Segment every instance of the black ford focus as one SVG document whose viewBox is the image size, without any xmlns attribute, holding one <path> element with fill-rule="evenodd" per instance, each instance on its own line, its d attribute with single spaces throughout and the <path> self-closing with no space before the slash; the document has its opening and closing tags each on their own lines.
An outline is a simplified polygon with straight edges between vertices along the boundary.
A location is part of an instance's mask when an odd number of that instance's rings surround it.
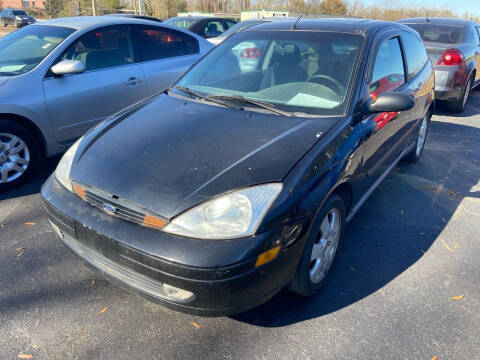
<svg viewBox="0 0 480 360">
<path fill-rule="evenodd" d="M 314 295 L 325 282 L 341 246 L 343 229 L 372 191 L 401 159 L 416 161 L 422 153 L 432 110 L 434 80 L 432 67 L 419 36 L 412 30 L 400 24 L 354 19 L 321 19 L 270 23 L 254 27 L 232 36 L 208 54 L 179 80 L 169 91 L 125 109 L 90 131 L 67 151 L 55 172 L 43 186 L 42 193 L 50 220 L 66 247 L 117 284 L 177 310 L 203 315 L 218 316 L 241 312 L 265 302 L 282 289 L 288 288 L 302 295 Z"/>
</svg>

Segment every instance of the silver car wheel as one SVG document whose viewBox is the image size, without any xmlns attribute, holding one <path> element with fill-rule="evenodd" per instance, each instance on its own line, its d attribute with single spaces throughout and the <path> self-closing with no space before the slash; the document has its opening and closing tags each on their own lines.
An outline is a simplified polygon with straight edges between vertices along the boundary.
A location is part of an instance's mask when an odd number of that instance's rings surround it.
<svg viewBox="0 0 480 360">
<path fill-rule="evenodd" d="M 427 116 L 425 116 L 422 121 L 417 140 L 416 149 L 416 153 L 417 157 L 419 157 L 421 153 L 425 143 L 427 133 L 428 125 L 428 120 Z"/>
<path fill-rule="evenodd" d="M 322 221 L 317 239 L 313 245 L 311 256 L 310 271 L 310 278 L 311 282 L 316 284 L 322 281 L 325 277 L 333 262 L 334 257 L 339 244 L 341 225 L 341 220 L 340 211 L 336 208 L 332 208 L 327 214 Z"/>
<path fill-rule="evenodd" d="M 30 152 L 26 143 L 20 138 L 12 134 L 6 133 L 0 133 L 0 183 L 5 184 L 15 180 L 22 176 L 27 170 L 30 160 Z"/>
</svg>

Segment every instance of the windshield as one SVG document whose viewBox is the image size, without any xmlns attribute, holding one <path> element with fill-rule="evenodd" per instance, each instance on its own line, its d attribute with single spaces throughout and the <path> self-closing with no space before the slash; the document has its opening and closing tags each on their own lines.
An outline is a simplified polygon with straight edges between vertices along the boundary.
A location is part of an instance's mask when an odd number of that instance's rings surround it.
<svg viewBox="0 0 480 360">
<path fill-rule="evenodd" d="M 238 23 L 230 27 L 229 29 L 222 33 L 221 37 L 227 37 L 235 33 L 255 25 L 261 24 L 267 22 L 265 21 L 259 20 L 257 21 L 246 21 Z"/>
<path fill-rule="evenodd" d="M 460 42 L 461 35 L 463 31 L 463 27 L 457 26 L 446 25 L 432 24 L 426 24 L 414 23 L 412 24 L 404 24 L 415 30 L 419 33 L 424 42 L 431 42 L 453 44 Z"/>
<path fill-rule="evenodd" d="M 13 76 L 25 73 L 37 66 L 53 49 L 75 31 L 74 29 L 44 25 L 40 26 L 32 25 L 18 30 L 0 38 L 0 76 Z"/>
<path fill-rule="evenodd" d="M 182 28 L 188 28 L 198 20 L 186 18 L 172 18 L 164 21 L 164 23 L 170 25 Z"/>
<path fill-rule="evenodd" d="M 235 34 L 212 51 L 180 79 L 176 85 L 200 93 L 204 96 L 220 95 L 235 96 L 271 104 L 277 108 L 298 115 L 339 115 L 345 112 L 355 67 L 360 51 L 363 38 L 359 35 L 325 32 L 287 31 L 249 31 Z"/>
<path fill-rule="evenodd" d="M 23 16 L 21 15 L 25 16 L 27 15 L 25 11 L 19 10 L 13 10 L 12 12 L 13 14 L 19 16 Z"/>
</svg>

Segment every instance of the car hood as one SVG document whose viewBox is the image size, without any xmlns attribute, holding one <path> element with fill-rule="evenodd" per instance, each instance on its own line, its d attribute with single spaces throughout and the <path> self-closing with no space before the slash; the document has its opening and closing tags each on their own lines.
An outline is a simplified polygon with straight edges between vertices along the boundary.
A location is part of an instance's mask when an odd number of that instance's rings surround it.
<svg viewBox="0 0 480 360">
<path fill-rule="evenodd" d="M 71 171 L 71 178 L 75 181 L 91 186 L 136 204 L 165 217 L 169 218 L 209 198 L 237 188 L 263 183 L 280 181 L 304 154 L 336 121 L 332 117 L 313 119 L 283 116 L 233 109 L 185 100 L 164 94 L 118 116 L 89 132 L 78 148 Z"/>
</svg>

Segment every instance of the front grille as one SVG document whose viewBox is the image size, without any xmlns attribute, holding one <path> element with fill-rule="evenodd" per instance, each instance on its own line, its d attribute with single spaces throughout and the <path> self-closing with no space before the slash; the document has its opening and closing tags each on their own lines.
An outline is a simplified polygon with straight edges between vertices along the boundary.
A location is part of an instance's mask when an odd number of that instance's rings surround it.
<svg viewBox="0 0 480 360">
<path fill-rule="evenodd" d="M 140 225 L 159 229 L 166 225 L 169 222 L 167 220 L 127 201 L 119 198 L 117 196 L 109 194 L 100 190 L 91 188 L 91 187 L 75 183 L 74 186 L 75 191 L 80 197 L 91 205 L 108 214 Z"/>
</svg>

